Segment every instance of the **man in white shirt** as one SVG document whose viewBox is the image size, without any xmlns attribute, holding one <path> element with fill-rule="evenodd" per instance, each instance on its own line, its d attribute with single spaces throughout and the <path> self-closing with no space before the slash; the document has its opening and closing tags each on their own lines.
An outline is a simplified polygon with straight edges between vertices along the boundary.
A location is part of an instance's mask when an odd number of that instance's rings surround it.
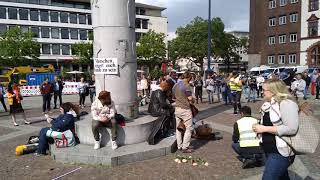
<svg viewBox="0 0 320 180">
<path fill-rule="evenodd" d="M 296 77 L 296 81 L 293 82 L 291 86 L 291 89 L 294 95 L 297 97 L 298 101 L 301 101 L 304 97 L 304 92 L 306 85 L 306 83 L 304 79 L 302 79 L 302 75 L 300 74 L 299 73 Z"/>
</svg>

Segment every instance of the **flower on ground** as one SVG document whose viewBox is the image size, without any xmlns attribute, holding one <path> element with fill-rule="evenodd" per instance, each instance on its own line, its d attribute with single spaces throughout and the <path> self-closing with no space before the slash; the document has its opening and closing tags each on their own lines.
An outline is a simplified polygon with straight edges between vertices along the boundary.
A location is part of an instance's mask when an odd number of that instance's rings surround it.
<svg viewBox="0 0 320 180">
<path fill-rule="evenodd" d="M 194 166 L 195 166 L 199 165 L 196 163 L 191 164 Z"/>
<path fill-rule="evenodd" d="M 208 166 L 209 166 L 209 163 L 207 162 L 203 165 Z"/>
<path fill-rule="evenodd" d="M 188 161 L 186 159 L 182 159 L 182 162 L 185 163 Z"/>
</svg>

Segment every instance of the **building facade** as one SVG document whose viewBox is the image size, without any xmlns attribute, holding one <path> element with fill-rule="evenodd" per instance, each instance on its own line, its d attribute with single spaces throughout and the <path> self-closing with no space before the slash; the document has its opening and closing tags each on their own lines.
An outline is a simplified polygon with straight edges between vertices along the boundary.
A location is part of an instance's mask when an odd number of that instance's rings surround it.
<svg viewBox="0 0 320 180">
<path fill-rule="evenodd" d="M 34 33 L 34 37 L 41 45 L 41 51 L 40 62 L 43 64 L 54 64 L 57 68 L 66 67 L 71 69 L 69 70 L 81 70 L 84 68 L 90 68 L 87 66 L 80 67 L 72 63 L 74 59 L 72 51 L 71 45 L 76 43 L 92 41 L 93 35 L 91 16 L 90 0 L 17 0 L 0 0 L 0 33 L 17 26 L 24 32 L 30 31 Z M 137 41 L 145 33 L 151 30 L 163 33 L 167 36 L 167 18 L 162 16 L 162 12 L 166 8 L 137 3 L 136 4 L 136 35 Z"/>
<path fill-rule="evenodd" d="M 301 52 L 300 57 L 301 61 L 306 63 L 311 67 L 319 67 L 320 65 L 320 39 L 319 22 L 320 14 L 319 5 L 319 1 L 317 0 L 303 0 L 301 6 Z"/>
<path fill-rule="evenodd" d="M 240 62 L 246 62 L 247 64 L 248 60 L 248 56 L 247 51 L 248 51 L 246 47 L 238 47 L 236 50 L 237 53 L 240 57 Z M 232 31 L 228 33 L 231 34 L 236 37 L 240 39 L 244 38 L 249 39 L 249 32 L 241 31 Z"/>
<path fill-rule="evenodd" d="M 300 61 L 300 57 L 301 15 L 301 0 L 250 0 L 250 23 L 249 48 L 248 52 L 249 56 L 249 61 L 254 60 L 259 62 L 258 58 L 260 58 L 260 62 L 256 64 L 269 65 L 274 66 L 300 65 L 304 65 L 304 61 Z M 249 64 L 255 64 L 255 62 L 249 62 Z M 250 56 L 254 58 L 250 59 Z"/>
</svg>

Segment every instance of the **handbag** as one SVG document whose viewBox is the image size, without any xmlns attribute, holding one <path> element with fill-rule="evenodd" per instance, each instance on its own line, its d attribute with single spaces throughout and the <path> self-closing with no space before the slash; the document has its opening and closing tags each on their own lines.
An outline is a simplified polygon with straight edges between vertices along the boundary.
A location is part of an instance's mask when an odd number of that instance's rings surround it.
<svg viewBox="0 0 320 180">
<path fill-rule="evenodd" d="M 47 131 L 46 136 L 48 137 L 52 137 L 54 140 L 54 144 L 55 144 L 57 148 L 61 148 L 75 146 L 76 143 L 75 138 L 71 130 L 67 130 L 63 132 L 54 131 L 51 129 Z"/>
<path fill-rule="evenodd" d="M 180 120 L 179 124 L 178 122 L 177 130 L 181 132 L 185 132 L 186 128 L 182 120 Z"/>
<path fill-rule="evenodd" d="M 320 122 L 314 115 L 310 106 L 306 101 L 305 103 L 301 104 L 299 108 L 299 128 L 296 134 L 292 136 L 285 136 L 279 137 L 282 139 L 288 144 L 296 155 L 307 154 L 314 153 L 317 148 L 319 144 L 320 134 L 319 136 Z"/>
<path fill-rule="evenodd" d="M 192 116 L 195 117 L 199 112 L 199 111 L 195 105 L 191 104 L 190 103 L 190 107 L 192 114 Z"/>
</svg>

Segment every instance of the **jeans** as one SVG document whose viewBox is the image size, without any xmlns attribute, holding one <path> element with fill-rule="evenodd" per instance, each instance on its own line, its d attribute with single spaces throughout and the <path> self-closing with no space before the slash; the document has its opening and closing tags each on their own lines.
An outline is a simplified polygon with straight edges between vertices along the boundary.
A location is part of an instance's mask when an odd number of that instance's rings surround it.
<svg viewBox="0 0 320 180">
<path fill-rule="evenodd" d="M 176 123 L 177 127 L 181 120 L 184 124 L 186 128 L 185 132 L 183 135 L 177 128 L 176 131 L 176 136 L 178 149 L 186 149 L 189 147 L 191 139 L 192 131 L 193 131 L 192 120 L 192 113 L 190 109 L 183 109 L 179 107 L 176 107 L 175 109 Z"/>
<path fill-rule="evenodd" d="M 247 88 L 249 89 L 248 100 L 249 102 L 251 100 L 256 101 L 256 89 L 252 88 Z"/>
<path fill-rule="evenodd" d="M 235 114 L 238 110 L 239 112 L 241 108 L 241 91 L 235 91 L 231 92 L 231 93 L 233 104 Z"/>
<path fill-rule="evenodd" d="M 50 102 L 51 104 L 51 94 L 44 94 L 42 95 L 43 99 L 43 112 L 47 111 L 46 110 L 50 111 L 51 109 Z"/>
<path fill-rule="evenodd" d="M 266 159 L 265 169 L 263 175 L 262 180 L 290 180 L 290 178 L 288 174 L 288 167 L 293 163 L 295 156 L 287 157 L 282 156 L 281 154 L 275 153 L 267 153 L 266 155 L 267 161 Z"/>
<path fill-rule="evenodd" d="M 258 147 L 256 147 L 240 148 L 240 144 L 238 143 L 232 143 L 232 148 L 241 158 L 246 159 L 252 159 L 257 161 L 258 160 L 262 160 L 263 158 L 263 151 Z"/>
<path fill-rule="evenodd" d="M 213 103 L 214 99 L 213 95 L 213 91 L 207 90 L 208 98 L 209 104 Z"/>
<path fill-rule="evenodd" d="M 92 130 L 94 137 L 95 140 L 98 141 L 100 140 L 99 128 L 102 127 L 106 127 L 111 128 L 111 131 L 112 141 L 115 141 L 117 137 L 117 126 L 118 126 L 115 120 L 116 119 L 113 119 L 109 120 L 109 121 L 105 123 L 100 121 L 94 120 L 92 120 Z"/>
<path fill-rule="evenodd" d="M 53 143 L 53 138 L 49 137 L 46 136 L 47 131 L 51 129 L 48 127 L 44 128 L 43 127 L 40 131 L 39 136 L 39 145 L 37 153 L 39 154 L 43 154 L 45 155 L 47 150 L 49 149 L 49 143 Z"/>
<path fill-rule="evenodd" d="M 56 109 L 57 105 L 57 99 L 59 98 L 60 107 L 62 104 L 62 93 L 58 92 L 54 92 L 54 106 Z"/>
<path fill-rule="evenodd" d="M 90 92 L 90 100 L 92 104 L 94 100 L 95 95 L 96 97 L 96 92 L 94 91 L 95 92 Z"/>
<path fill-rule="evenodd" d="M 85 103 L 86 94 L 79 94 L 80 99 L 79 100 L 79 105 L 84 105 Z"/>
<path fill-rule="evenodd" d="M 248 99 L 249 97 L 250 90 L 248 86 L 243 86 L 242 93 L 243 91 L 243 95 L 246 96 L 244 97 Z"/>
</svg>

